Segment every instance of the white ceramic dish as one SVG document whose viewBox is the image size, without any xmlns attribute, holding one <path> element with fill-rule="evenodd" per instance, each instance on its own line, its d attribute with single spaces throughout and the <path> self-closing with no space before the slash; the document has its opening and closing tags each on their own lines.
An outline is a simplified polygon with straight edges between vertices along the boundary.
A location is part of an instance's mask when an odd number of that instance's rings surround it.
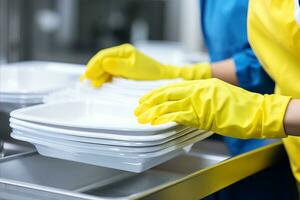
<svg viewBox="0 0 300 200">
<path fill-rule="evenodd" d="M 125 158 L 119 158 L 100 155 L 95 155 L 82 153 L 78 153 L 70 151 L 64 149 L 52 148 L 46 145 L 35 144 L 36 149 L 41 155 L 60 159 L 67 160 L 84 163 L 99 166 L 127 171 L 131 172 L 140 173 L 158 165 L 171 159 L 187 151 L 183 150 L 185 149 L 180 149 L 161 156 L 154 159 L 144 159 L 143 161 L 134 159 L 135 160 L 129 160 Z"/>
<path fill-rule="evenodd" d="M 44 98 L 44 102 L 48 103 L 50 102 L 54 102 L 58 100 L 81 100 L 94 99 L 94 100 L 98 99 L 107 100 L 112 102 L 116 102 L 120 103 L 130 101 L 130 105 L 131 104 L 137 105 L 138 99 L 142 96 L 147 92 L 155 88 L 174 82 L 181 80 L 177 79 L 158 81 L 141 81 L 131 80 L 120 78 L 114 78 L 112 82 L 105 83 L 102 87 L 96 89 L 90 86 L 89 81 L 80 82 L 75 85 L 64 90 L 52 93 Z"/>
<path fill-rule="evenodd" d="M 18 120 L 19 119 L 10 118 L 10 122 L 17 125 L 24 126 L 28 128 L 49 133 L 63 134 L 66 135 L 83 137 L 87 138 L 104 139 L 111 140 L 126 141 L 145 142 L 156 142 L 166 140 L 172 137 L 178 136 L 178 134 L 183 134 L 180 132 L 186 130 L 186 127 L 180 126 L 178 128 L 167 131 L 162 133 L 156 134 L 145 135 L 132 134 L 132 132 L 111 132 L 113 131 L 102 132 L 98 130 L 90 129 L 84 131 L 82 130 L 77 130 L 76 128 L 68 129 L 64 129 L 64 128 L 34 123 L 26 121 Z"/>
<path fill-rule="evenodd" d="M 60 63 L 48 62 L 31 61 L 27 62 L 22 62 L 9 64 L 1 66 L 0 71 L 0 92 L 2 95 L 7 94 L 5 95 L 34 94 L 45 94 L 55 90 L 63 88 L 71 83 L 75 83 L 78 79 L 84 68 L 80 65 Z"/>
<path fill-rule="evenodd" d="M 183 144 L 192 144 L 200 140 L 196 139 L 198 138 L 206 138 L 208 133 L 204 134 L 199 134 L 193 138 L 177 144 L 177 145 L 166 148 L 158 151 L 141 153 L 126 153 L 106 151 L 93 150 L 84 148 L 67 146 L 67 145 L 51 141 L 42 140 L 39 138 L 28 137 L 17 132 L 13 131 L 11 134 L 12 138 L 19 140 L 25 141 L 34 144 L 48 144 L 50 147 L 68 150 L 73 152 L 90 154 L 117 157 L 124 158 L 137 159 L 154 158 L 175 150 L 181 148 L 182 148 L 186 145 Z"/>
<path fill-rule="evenodd" d="M 134 89 L 128 88 L 125 86 L 117 86 L 113 84 L 109 83 L 106 84 L 104 84 L 100 90 L 107 90 L 111 92 L 111 93 L 115 93 L 117 95 L 125 95 L 130 97 L 134 97 L 138 98 L 142 96 L 152 89 Z"/>
<path fill-rule="evenodd" d="M 92 91 L 88 92 L 74 89 L 70 89 L 64 90 L 57 92 L 55 92 L 45 96 L 43 100 L 44 103 L 55 103 L 59 101 L 61 102 L 66 101 L 75 100 L 82 101 L 86 101 L 90 100 L 109 103 L 125 105 L 129 105 L 135 108 L 138 104 L 139 96 L 131 96 L 124 94 L 118 94 L 114 92 L 107 89 L 100 88 L 99 91 Z"/>
<path fill-rule="evenodd" d="M 16 94 L 4 94 L 0 93 L 0 97 L 3 98 L 19 99 L 35 99 L 40 98 L 44 95 L 42 94 L 22 94 L 24 93 Z"/>
<path fill-rule="evenodd" d="M 51 137 L 39 134 L 36 134 L 30 130 L 26 131 L 23 129 L 14 128 L 13 130 L 15 134 L 25 137 L 44 141 L 51 143 L 69 146 L 70 147 L 85 149 L 101 151 L 105 151 L 123 153 L 145 153 L 157 151 L 173 146 L 177 145 L 179 143 L 183 142 L 196 136 L 204 133 L 205 132 L 194 131 L 190 131 L 186 134 L 182 136 L 170 141 L 163 144 L 154 146 L 136 147 L 129 147 L 110 145 L 97 144 L 93 143 L 88 143 L 80 141 L 74 141 L 66 140 L 54 137 L 53 136 Z"/>
<path fill-rule="evenodd" d="M 125 86 L 127 85 L 121 85 L 117 86 L 112 83 L 106 83 L 101 86 L 102 87 L 97 88 L 93 88 L 85 83 L 78 83 L 73 89 L 81 93 L 85 93 L 93 95 L 105 95 L 103 94 L 104 92 L 106 96 L 107 94 L 122 95 L 126 95 L 125 97 L 129 96 L 130 97 L 135 97 L 137 98 L 141 96 L 148 91 L 150 90 L 146 89 L 141 89 L 129 88 Z"/>
<path fill-rule="evenodd" d="M 181 143 L 176 146 L 170 147 L 153 153 L 141 154 L 137 156 L 126 156 L 128 155 L 113 156 L 107 155 L 102 152 L 94 151 L 88 151 L 76 148 L 70 148 L 62 145 L 58 145 L 38 140 L 34 140 L 26 138 L 21 137 L 12 133 L 12 136 L 17 139 L 23 140 L 31 143 L 35 145 L 39 153 L 45 156 L 47 156 L 69 160 L 91 164 L 106 167 L 119 169 L 128 171 L 137 172 L 141 172 L 150 168 L 166 161 L 184 152 L 184 149 L 189 150 L 192 144 L 209 137 L 212 133 L 208 132 L 205 134 L 203 134 Z"/>
<path fill-rule="evenodd" d="M 134 108 L 129 105 L 114 105 L 101 103 L 93 101 L 67 101 L 65 102 L 61 102 L 34 106 L 17 110 L 11 112 L 11 117 L 18 119 L 46 124 L 62 126 L 63 127 L 74 127 L 94 129 L 123 131 L 140 132 L 142 133 L 149 132 L 160 132 L 165 131 L 176 126 L 176 124 L 172 123 L 156 126 L 146 125 L 142 125 L 138 123 L 134 114 Z"/>
<path fill-rule="evenodd" d="M 90 91 L 90 92 L 78 90 L 74 88 L 71 88 L 56 92 L 55 92 L 45 96 L 43 100 L 43 102 L 48 103 L 60 101 L 80 100 L 85 101 L 89 100 L 100 101 L 104 101 L 112 103 L 120 103 L 124 105 L 124 103 L 128 103 L 128 105 L 136 106 L 138 105 L 138 101 L 140 97 L 129 96 L 127 95 L 114 93 L 114 92 L 107 89 L 106 88 L 105 92 L 103 88 L 99 89 L 99 91 Z"/>
<path fill-rule="evenodd" d="M 28 97 L 21 95 L 17 97 L 7 97 L 3 95 L 0 94 L 0 102 L 7 103 L 14 103 L 18 104 L 22 103 L 29 104 L 39 104 L 43 102 L 43 96 L 41 95 L 40 97 L 36 97 L 32 98 L 33 97 Z"/>
<path fill-rule="evenodd" d="M 113 85 L 118 86 L 135 89 L 142 89 L 149 90 L 165 85 L 175 82 L 182 81 L 182 79 L 175 79 L 157 80 L 146 81 L 132 80 L 120 78 L 114 78 L 112 82 Z"/>
<path fill-rule="evenodd" d="M 126 88 L 126 85 L 116 87 L 111 83 L 105 83 L 102 87 L 98 88 L 92 88 L 89 83 L 88 85 L 85 81 L 84 83 L 77 83 L 75 86 L 66 88 L 66 89 L 56 92 L 50 94 L 45 97 L 44 102 L 48 103 L 49 102 L 54 102 L 58 100 L 75 100 L 73 99 L 80 100 L 105 100 L 111 102 L 130 102 L 129 106 L 130 105 L 138 105 L 138 99 L 147 92 L 144 90 L 138 90 L 130 89 Z"/>
<path fill-rule="evenodd" d="M 29 126 L 25 126 L 18 124 L 12 123 L 10 124 L 11 128 L 18 130 L 22 132 L 29 132 L 40 137 L 61 139 L 64 140 L 77 142 L 81 142 L 93 144 L 99 144 L 115 146 L 136 147 L 145 147 L 152 146 L 161 145 L 176 139 L 187 134 L 192 131 L 194 130 L 190 128 L 186 128 L 174 135 L 161 140 L 147 141 L 128 141 L 116 140 L 104 139 L 87 137 L 74 135 L 70 135 L 53 132 L 50 132 L 43 130 L 36 129 Z"/>
<path fill-rule="evenodd" d="M 54 142 L 53 141 L 49 142 L 45 140 L 37 139 L 30 137 L 25 136 L 13 131 L 11 134 L 12 137 L 16 139 L 26 141 L 35 144 L 48 144 L 54 148 L 58 148 L 68 150 L 73 152 L 82 153 L 92 154 L 97 155 L 101 155 L 118 157 L 122 157 L 136 159 L 154 158 L 175 150 L 181 148 L 186 147 L 184 146 L 189 145 L 206 138 L 212 134 L 208 132 L 207 132 L 203 134 L 198 134 L 194 137 L 182 142 L 175 145 L 158 151 L 142 153 L 131 153 L 117 152 L 105 151 L 93 150 L 84 148 L 67 146 L 65 144 L 61 144 Z"/>
</svg>

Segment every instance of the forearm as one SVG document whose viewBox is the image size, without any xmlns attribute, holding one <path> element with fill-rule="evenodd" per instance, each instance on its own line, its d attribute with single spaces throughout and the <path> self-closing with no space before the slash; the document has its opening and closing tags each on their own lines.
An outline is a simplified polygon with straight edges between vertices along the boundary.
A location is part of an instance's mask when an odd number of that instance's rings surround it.
<svg viewBox="0 0 300 200">
<path fill-rule="evenodd" d="M 284 126 L 285 130 L 288 135 L 300 136 L 300 99 L 292 99 L 289 103 L 289 105 L 288 105 L 284 119 Z"/>
<path fill-rule="evenodd" d="M 214 63 L 211 64 L 211 74 L 213 78 L 217 78 L 233 85 L 239 86 L 238 85 L 238 79 L 236 73 L 235 64 L 232 58 L 218 62 Z"/>
</svg>

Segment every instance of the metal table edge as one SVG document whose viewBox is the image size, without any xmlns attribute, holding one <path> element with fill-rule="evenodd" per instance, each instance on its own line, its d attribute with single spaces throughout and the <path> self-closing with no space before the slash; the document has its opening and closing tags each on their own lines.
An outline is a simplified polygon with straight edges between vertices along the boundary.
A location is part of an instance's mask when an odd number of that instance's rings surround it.
<svg viewBox="0 0 300 200">
<path fill-rule="evenodd" d="M 231 158 L 210 167 L 198 171 L 194 173 L 172 182 L 161 185 L 141 193 L 131 196 L 130 199 L 199 199 L 203 198 L 226 187 L 243 179 L 267 168 L 279 162 L 285 155 L 285 151 L 282 142 L 280 141 L 274 143 Z M 248 165 L 250 161 L 251 165 Z"/>
</svg>

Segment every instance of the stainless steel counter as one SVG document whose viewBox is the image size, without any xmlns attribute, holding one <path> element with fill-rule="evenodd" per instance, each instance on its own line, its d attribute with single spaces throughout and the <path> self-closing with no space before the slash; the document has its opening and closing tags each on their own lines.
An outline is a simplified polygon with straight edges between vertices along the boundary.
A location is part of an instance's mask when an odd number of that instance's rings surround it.
<svg viewBox="0 0 300 200">
<path fill-rule="evenodd" d="M 193 147 L 191 152 L 187 154 L 179 156 L 163 164 L 149 170 L 143 173 L 137 174 L 79 163 L 51 158 L 41 156 L 34 151 L 26 153 L 17 154 L 0 159 L 0 199 L 92 199 L 182 199 L 200 199 L 240 180 L 280 162 L 284 155 L 284 151 L 281 141 L 230 159 L 224 152 L 223 146 L 218 143 L 206 140 L 200 142 Z"/>
<path fill-rule="evenodd" d="M 228 186 L 236 182 L 267 168 L 281 161 L 281 160 L 285 154 L 283 146 L 281 142 L 278 142 L 262 148 L 231 158 L 212 166 L 205 168 L 180 179 L 172 182 L 152 189 L 135 197 L 138 199 L 200 199 Z M 201 154 L 195 154 L 201 157 Z"/>
<path fill-rule="evenodd" d="M 14 155 L 31 151 L 35 150 L 35 147 L 29 143 L 12 139 L 8 139 L 10 140 L 4 140 L 3 143 L 3 149 L 1 153 L 2 156 L 0 158 Z"/>
</svg>

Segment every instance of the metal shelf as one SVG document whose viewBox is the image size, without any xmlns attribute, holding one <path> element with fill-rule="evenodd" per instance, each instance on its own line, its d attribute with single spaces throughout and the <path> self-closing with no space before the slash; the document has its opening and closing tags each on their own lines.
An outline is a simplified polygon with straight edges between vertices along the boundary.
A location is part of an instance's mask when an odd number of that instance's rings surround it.
<svg viewBox="0 0 300 200">
<path fill-rule="evenodd" d="M 105 168 L 74 162 L 44 157 L 34 152 L 19 154 L 0 159 L 0 196 L 7 200 L 20 198 L 25 199 L 87 199 L 92 200 L 111 199 L 198 199 L 202 198 L 249 176 L 267 168 L 281 161 L 284 156 L 284 149 L 281 142 L 278 142 L 241 155 L 236 157 L 230 158 L 222 152 L 216 142 L 205 146 L 211 146 L 212 148 L 206 150 L 202 148 L 209 140 L 197 143 L 190 153 L 179 156 L 163 164 L 149 170 L 143 173 L 138 174 Z"/>
</svg>

